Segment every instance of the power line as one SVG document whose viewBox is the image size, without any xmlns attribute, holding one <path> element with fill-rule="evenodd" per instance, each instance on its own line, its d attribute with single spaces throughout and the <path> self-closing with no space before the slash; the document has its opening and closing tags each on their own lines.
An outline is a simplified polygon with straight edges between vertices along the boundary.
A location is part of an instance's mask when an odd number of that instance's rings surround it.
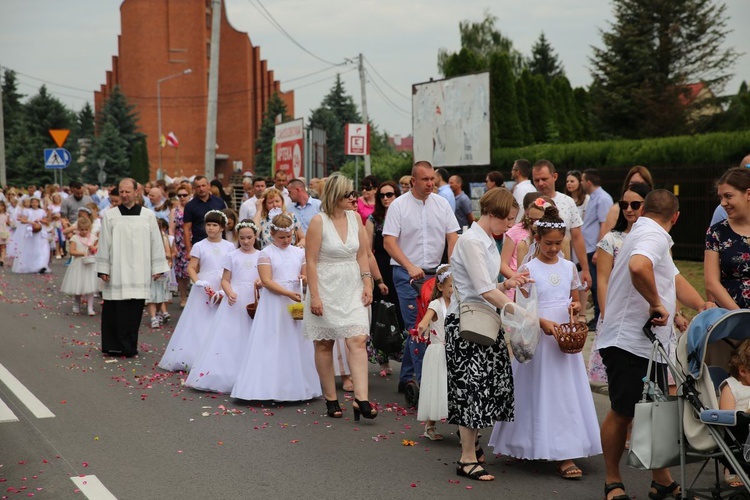
<svg viewBox="0 0 750 500">
<path fill-rule="evenodd" d="M 290 89 L 290 91 L 297 90 L 306 87 L 311 86 L 315 84 L 320 83 L 324 81 L 330 80 L 333 76 L 328 76 L 328 77 L 312 82 L 298 86 L 294 88 Z M 358 68 L 351 68 L 351 69 L 344 71 L 340 73 L 337 73 L 339 76 L 356 70 Z"/>
<path fill-rule="evenodd" d="M 400 96 L 407 100 L 411 102 L 411 97 L 408 96 L 399 91 L 388 82 L 377 70 L 365 55 L 364 59 L 369 66 L 382 81 L 396 93 Z"/>
<path fill-rule="evenodd" d="M 382 90 L 377 84 L 374 80 L 369 73 L 369 70 L 365 69 L 366 74 L 370 75 L 370 82 L 373 86 L 376 91 L 392 108 L 400 113 L 406 117 L 411 117 L 411 112 L 399 106 L 390 99 Z"/>
<path fill-rule="evenodd" d="M 89 99 L 81 96 L 76 96 L 68 94 L 57 92 L 59 91 L 51 91 L 50 93 L 54 96 L 62 96 L 83 101 L 85 102 L 89 102 Z M 18 80 L 18 84 L 29 87 L 38 90 L 38 87 L 32 84 Z"/>
<path fill-rule="evenodd" d="M 340 66 L 346 64 L 346 62 L 342 63 L 335 63 L 322 58 L 310 51 L 290 35 L 266 8 L 260 0 L 255 0 L 256 3 L 253 3 L 253 0 L 249 0 L 250 2 L 263 17 L 267 20 L 288 39 L 306 53 L 318 60 L 327 64 Z"/>
<path fill-rule="evenodd" d="M 83 89 L 62 84 L 52 82 L 35 77 L 19 72 L 17 70 L 9 69 L 19 76 L 20 75 L 33 80 L 41 82 L 46 84 L 68 89 L 82 92 L 91 93 L 91 90 Z"/>
</svg>

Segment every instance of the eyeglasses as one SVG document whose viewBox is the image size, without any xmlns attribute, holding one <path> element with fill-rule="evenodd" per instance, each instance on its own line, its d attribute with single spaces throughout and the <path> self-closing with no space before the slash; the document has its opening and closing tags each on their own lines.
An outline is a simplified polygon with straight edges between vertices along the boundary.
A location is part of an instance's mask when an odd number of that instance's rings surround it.
<svg viewBox="0 0 750 500">
<path fill-rule="evenodd" d="M 380 199 L 391 198 L 395 197 L 395 192 L 382 192 L 378 195 Z"/>
<path fill-rule="evenodd" d="M 641 201 L 635 201 L 629 202 L 622 200 L 618 202 L 618 204 L 621 210 L 626 210 L 630 206 L 631 209 L 635 211 L 635 210 L 639 210 L 643 204 L 643 202 Z"/>
<path fill-rule="evenodd" d="M 185 198 L 189 196 L 188 194 L 177 194 L 177 197 L 180 198 Z"/>
<path fill-rule="evenodd" d="M 362 186 L 361 189 L 363 191 L 371 191 L 376 189 L 376 187 L 372 186 Z"/>
<path fill-rule="evenodd" d="M 343 198 L 357 198 L 359 197 L 359 193 L 355 190 L 353 190 L 343 195 Z"/>
</svg>

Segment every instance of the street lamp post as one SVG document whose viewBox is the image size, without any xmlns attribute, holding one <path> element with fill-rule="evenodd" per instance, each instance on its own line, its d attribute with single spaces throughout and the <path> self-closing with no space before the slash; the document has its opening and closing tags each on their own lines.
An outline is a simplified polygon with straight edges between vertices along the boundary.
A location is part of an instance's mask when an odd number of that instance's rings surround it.
<svg viewBox="0 0 750 500">
<path fill-rule="evenodd" d="M 163 178 L 162 159 L 162 146 L 161 142 L 162 134 L 161 109 L 160 84 L 163 82 L 192 72 L 192 69 L 188 68 L 183 71 L 157 80 L 157 111 L 158 133 L 159 161 L 157 175 L 157 179 Z"/>
</svg>

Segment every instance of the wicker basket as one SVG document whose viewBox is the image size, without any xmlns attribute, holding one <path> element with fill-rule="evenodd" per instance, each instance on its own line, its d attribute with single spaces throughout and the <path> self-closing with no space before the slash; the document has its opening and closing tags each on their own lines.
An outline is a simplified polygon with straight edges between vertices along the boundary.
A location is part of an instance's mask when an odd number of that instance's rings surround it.
<svg viewBox="0 0 750 500">
<path fill-rule="evenodd" d="M 254 319 L 257 310 L 259 299 L 259 292 L 257 286 L 254 286 L 255 296 L 255 300 L 253 303 L 247 304 L 246 308 L 247 312 L 251 319 Z"/>
<path fill-rule="evenodd" d="M 554 336 L 557 341 L 561 352 L 568 354 L 576 354 L 582 351 L 588 335 L 588 326 L 582 322 L 575 322 L 572 307 L 570 310 L 570 323 L 565 323 L 554 329 Z"/>
<path fill-rule="evenodd" d="M 295 303 L 293 304 L 288 304 L 287 308 L 290 314 L 294 320 L 299 321 L 303 319 L 304 309 L 304 303 Z"/>
</svg>

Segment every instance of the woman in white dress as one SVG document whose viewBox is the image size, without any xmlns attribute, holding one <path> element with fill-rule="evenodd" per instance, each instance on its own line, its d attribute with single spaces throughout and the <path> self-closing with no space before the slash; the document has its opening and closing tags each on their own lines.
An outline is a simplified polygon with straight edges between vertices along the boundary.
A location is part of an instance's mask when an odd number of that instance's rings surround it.
<svg viewBox="0 0 750 500">
<path fill-rule="evenodd" d="M 247 312 L 247 305 L 255 302 L 255 288 L 259 285 L 257 239 L 259 231 L 254 222 L 248 221 L 237 224 L 237 231 L 240 247 L 224 257 L 222 287 L 226 297 L 219 306 L 201 356 L 192 368 L 186 382 L 187 386 L 201 390 L 230 393 L 233 387 L 242 363 L 253 322 Z"/>
<path fill-rule="evenodd" d="M 14 207 L 11 199 L 9 206 L 10 224 L 12 229 L 10 237 L 7 244 L 6 255 L 9 259 L 16 259 L 20 254 L 20 248 L 28 227 L 27 223 L 21 222 L 26 219 L 28 210 L 30 210 L 30 198 L 24 194 L 21 198 L 16 198 L 16 204 Z"/>
<path fill-rule="evenodd" d="M 12 268 L 13 273 L 44 273 L 48 271 L 50 254 L 49 247 L 48 234 L 44 227 L 47 222 L 47 215 L 45 210 L 41 208 L 41 201 L 37 198 L 30 198 L 30 208 L 25 210 L 18 216 L 18 220 L 24 228 L 18 227 L 16 233 L 21 233 L 13 236 L 18 236 L 16 254 Z"/>
<path fill-rule="evenodd" d="M 301 322 L 293 319 L 287 307 L 302 301 L 302 285 L 305 279 L 305 251 L 292 245 L 294 226 L 292 217 L 277 210 L 271 212 L 271 244 L 263 249 L 258 258 L 258 273 L 264 286 L 262 290 L 242 365 L 231 393 L 231 397 L 245 400 L 302 401 L 318 397 L 322 394 L 314 361 L 314 348 L 311 342 L 303 337 Z"/>
<path fill-rule="evenodd" d="M 220 290 L 223 258 L 235 249 L 233 244 L 222 239 L 222 233 L 226 223 L 226 217 L 220 210 L 211 210 L 204 216 L 207 238 L 195 244 L 191 250 L 191 259 L 187 269 L 194 283 L 188 301 L 158 367 L 168 371 L 188 371 L 193 365 L 202 351 L 205 339 L 217 310 L 214 297 L 209 297 L 208 292 L 224 295 Z"/>
<path fill-rule="evenodd" d="M 305 300 L 304 325 L 305 338 L 315 341 L 315 362 L 326 400 L 327 414 L 331 417 L 340 419 L 343 415 L 336 392 L 333 359 L 334 341 L 344 339 L 348 348 L 348 361 L 354 387 L 354 417 L 357 422 L 361 415 L 369 419 L 376 418 L 377 412 L 368 399 L 368 363 L 366 343 L 369 333 L 369 322 L 367 308 L 372 301 L 373 277 L 369 270 L 368 253 L 370 248 L 368 239 L 358 214 L 352 210 L 352 200 L 356 198 L 352 181 L 341 174 L 335 173 L 326 180 L 321 198 L 321 212 L 312 218 L 306 236 L 306 249 L 309 292 Z"/>
</svg>

